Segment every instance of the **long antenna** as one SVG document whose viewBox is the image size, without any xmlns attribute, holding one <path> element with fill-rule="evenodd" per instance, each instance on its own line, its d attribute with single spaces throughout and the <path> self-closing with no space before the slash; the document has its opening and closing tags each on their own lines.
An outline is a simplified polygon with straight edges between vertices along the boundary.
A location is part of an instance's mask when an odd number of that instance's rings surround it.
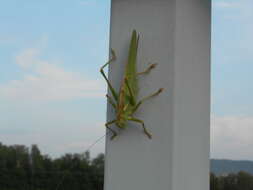
<svg viewBox="0 0 253 190">
<path fill-rule="evenodd" d="M 97 144 L 108 134 L 109 134 L 109 131 L 107 131 L 106 134 L 105 134 L 92 143 L 86 150 L 86 152 L 89 151 Z"/>
</svg>

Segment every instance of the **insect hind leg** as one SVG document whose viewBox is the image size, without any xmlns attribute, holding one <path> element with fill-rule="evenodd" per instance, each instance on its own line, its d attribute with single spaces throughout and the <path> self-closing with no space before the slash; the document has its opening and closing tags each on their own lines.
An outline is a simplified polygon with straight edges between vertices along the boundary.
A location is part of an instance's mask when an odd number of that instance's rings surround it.
<svg viewBox="0 0 253 190">
<path fill-rule="evenodd" d="M 137 118 L 132 117 L 130 118 L 129 119 L 129 120 L 137 123 L 141 124 L 145 134 L 146 134 L 149 139 L 152 139 L 152 137 L 151 133 L 149 133 L 145 126 L 144 121 L 141 120 Z"/>
</svg>

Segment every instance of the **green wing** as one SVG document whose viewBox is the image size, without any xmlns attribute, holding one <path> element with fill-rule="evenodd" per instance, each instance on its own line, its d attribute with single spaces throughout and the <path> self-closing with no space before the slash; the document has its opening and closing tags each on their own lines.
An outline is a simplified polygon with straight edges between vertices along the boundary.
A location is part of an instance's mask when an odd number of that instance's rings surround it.
<svg viewBox="0 0 253 190">
<path fill-rule="evenodd" d="M 126 68 L 126 76 L 127 78 L 134 97 L 136 97 L 138 93 L 138 89 L 137 74 L 136 61 L 137 63 L 137 54 L 138 50 L 139 34 L 138 36 L 136 30 L 133 30 L 131 40 L 129 49 L 128 60 Z"/>
</svg>

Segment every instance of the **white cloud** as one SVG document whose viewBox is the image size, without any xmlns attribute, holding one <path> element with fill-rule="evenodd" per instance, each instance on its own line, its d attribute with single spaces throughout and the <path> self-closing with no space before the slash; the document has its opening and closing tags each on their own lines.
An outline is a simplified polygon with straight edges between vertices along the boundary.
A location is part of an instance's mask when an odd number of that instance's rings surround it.
<svg viewBox="0 0 253 190">
<path fill-rule="evenodd" d="M 221 117 L 213 116 L 211 124 L 211 156 L 214 158 L 221 158 L 240 159 L 244 159 L 253 160 L 253 153 L 252 149 L 253 145 L 253 116 L 231 116 Z"/>
<path fill-rule="evenodd" d="M 104 96 L 105 92 L 104 82 L 86 77 L 78 73 L 70 72 L 65 70 L 53 61 L 44 60 L 40 58 L 40 53 L 41 53 L 39 49 L 26 49 L 16 56 L 15 60 L 18 65 L 24 70 L 24 77 L 20 80 L 12 80 L 4 84 L 0 84 L 0 98 L 4 98 L 14 100 L 63 100 L 79 98 L 91 98 Z"/>
<path fill-rule="evenodd" d="M 48 154 L 53 157 L 57 157 L 66 153 L 83 153 L 88 149 L 93 157 L 100 153 L 104 152 L 105 140 L 104 136 L 105 132 L 104 122 L 91 123 L 84 121 L 78 125 L 69 125 L 65 123 L 58 120 L 58 124 L 56 126 L 49 123 L 50 127 L 50 130 L 42 129 L 31 129 L 31 130 L 21 134 L 15 133 L 0 133 L 1 142 L 4 142 L 4 144 L 20 144 L 30 146 L 33 144 L 37 144 L 41 150 L 43 154 Z M 90 148 L 90 146 L 94 144 L 95 141 L 97 143 Z"/>
<path fill-rule="evenodd" d="M 96 122 L 98 123 L 86 124 L 88 123 L 81 125 L 83 126 L 78 126 L 74 127 L 79 129 L 75 132 L 71 135 L 76 138 L 72 138 L 66 141 L 66 139 L 62 142 L 54 145 L 54 152 L 61 153 L 66 153 L 64 152 L 73 153 L 89 151 L 92 155 L 96 155 L 104 152 L 105 140 L 105 132 L 104 122 Z M 64 130 L 69 131 L 69 128 L 62 129 Z M 68 132 L 71 133 L 73 132 Z"/>
<path fill-rule="evenodd" d="M 28 68 L 34 65 L 36 66 L 37 65 L 43 63 L 42 61 L 37 58 L 38 57 L 40 52 L 38 51 L 40 50 L 33 48 L 29 48 L 31 49 L 27 49 L 22 52 L 15 57 L 16 63 L 17 64 L 24 68 Z"/>
</svg>

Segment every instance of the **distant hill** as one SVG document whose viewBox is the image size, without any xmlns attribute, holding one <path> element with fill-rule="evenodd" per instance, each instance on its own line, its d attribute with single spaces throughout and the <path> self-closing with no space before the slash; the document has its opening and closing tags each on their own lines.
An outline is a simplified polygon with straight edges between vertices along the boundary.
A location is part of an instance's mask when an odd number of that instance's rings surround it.
<svg viewBox="0 0 253 190">
<path fill-rule="evenodd" d="M 217 175 L 221 175 L 231 173 L 237 173 L 240 171 L 244 171 L 253 175 L 253 161 L 236 161 L 232 160 L 218 159 L 211 159 L 211 172 L 212 172 Z"/>
</svg>

